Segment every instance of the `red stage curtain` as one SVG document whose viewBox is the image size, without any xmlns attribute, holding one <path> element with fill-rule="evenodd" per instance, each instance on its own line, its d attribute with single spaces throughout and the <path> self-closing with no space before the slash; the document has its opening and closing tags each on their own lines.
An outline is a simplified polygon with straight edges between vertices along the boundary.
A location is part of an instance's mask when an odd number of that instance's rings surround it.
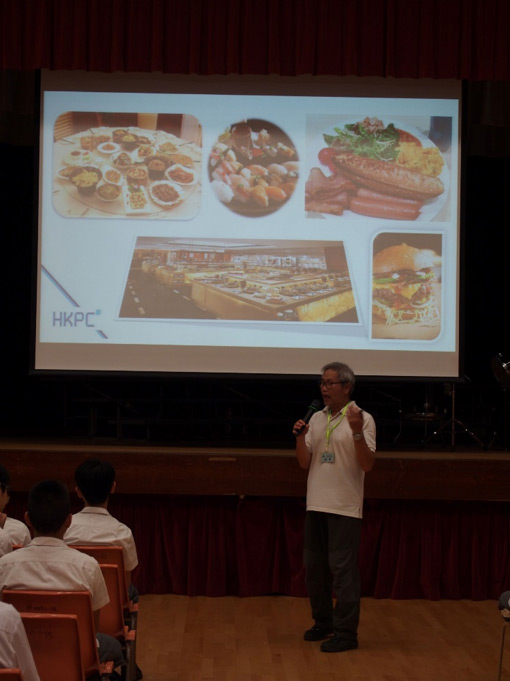
<svg viewBox="0 0 510 681">
<path fill-rule="evenodd" d="M 505 0 L 259 0 L 64 0 L 10 0 L 0 3 L 0 68 L 17 70 L 52 69 L 103 71 L 126 71 L 213 74 L 339 75 L 448 78 L 475 80 L 508 80 L 510 75 L 510 42 L 507 35 L 510 22 L 510 4 Z"/>
<path fill-rule="evenodd" d="M 133 579 L 141 593 L 171 593 L 194 596 L 257 596 L 271 594 L 306 596 L 302 552 L 305 499 L 284 497 L 188 496 L 125 495 L 116 494 L 111 497 L 109 507 L 112 514 L 133 529 L 140 562 Z M 507 502 L 460 502 L 405 500 L 369 500 L 365 501 L 360 560 L 362 595 L 378 598 L 409 599 L 495 599 L 510 586 L 510 519 Z M 11 500 L 6 510 L 13 517 L 23 519 L 27 495 L 17 493 Z M 75 498 L 75 511 L 82 507 Z"/>
<path fill-rule="evenodd" d="M 305 505 L 303 499 L 266 497 L 136 497 L 136 504 L 129 496 L 113 495 L 110 505 L 111 512 L 133 528 L 140 556 L 140 565 L 135 580 L 142 593 L 170 593 L 213 596 L 229 595 L 254 596 L 277 593 L 293 596 L 306 596 L 302 563 L 302 546 Z M 381 598 L 473 599 L 478 600 L 497 598 L 503 590 L 510 588 L 510 520 L 507 504 L 492 502 L 442 502 L 367 500 L 365 504 L 360 561 L 363 595 Z"/>
</svg>

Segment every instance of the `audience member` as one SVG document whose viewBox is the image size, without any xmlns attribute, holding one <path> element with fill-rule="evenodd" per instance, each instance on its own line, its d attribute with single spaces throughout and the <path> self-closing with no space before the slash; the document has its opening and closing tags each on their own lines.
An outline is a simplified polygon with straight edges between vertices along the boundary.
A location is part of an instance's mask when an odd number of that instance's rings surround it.
<svg viewBox="0 0 510 681">
<path fill-rule="evenodd" d="M 11 537 L 1 526 L 3 521 L 5 521 L 5 514 L 0 513 L 0 557 L 13 551 L 13 546 Z"/>
<path fill-rule="evenodd" d="M 91 593 L 92 607 L 97 628 L 100 608 L 109 602 L 108 592 L 99 564 L 95 559 L 69 547 L 63 541 L 64 534 L 72 522 L 71 508 L 68 490 L 61 482 L 50 480 L 37 483 L 30 492 L 28 499 L 28 509 L 25 515 L 25 520 L 34 533 L 34 538 L 28 546 L 15 551 L 0 558 L 0 589 L 65 590 L 87 590 Z M 100 661 L 113 660 L 116 666 L 123 662 L 122 648 L 119 642 L 113 638 L 104 634 L 98 634 Z"/>
<path fill-rule="evenodd" d="M 137 553 L 132 531 L 124 524 L 120 522 L 109 513 L 107 509 L 110 494 L 114 493 L 116 488 L 116 475 L 114 467 L 108 462 L 95 459 L 87 459 L 78 466 L 75 472 L 76 493 L 84 504 L 84 508 L 73 516 L 72 524 L 64 535 L 64 541 L 70 545 L 78 545 L 95 544 L 121 546 L 123 550 L 124 564 L 126 572 L 126 579 L 129 586 L 129 595 L 132 601 L 138 602 L 138 592 L 131 582 L 131 572 L 138 565 Z"/>
<path fill-rule="evenodd" d="M 28 528 L 25 523 L 7 516 L 4 512 L 5 508 L 8 504 L 11 492 L 10 479 L 8 471 L 0 463 L 0 525 L 11 537 L 12 544 L 17 545 L 26 546 L 31 540 L 31 536 Z M 4 521 L 2 525 L 2 520 Z"/>
<path fill-rule="evenodd" d="M 19 668 L 22 673 L 24 681 L 40 681 L 39 675 L 37 671 L 22 620 L 20 615 L 12 605 L 0 602 L 0 668 L 4 669 L 13 668 Z"/>
<path fill-rule="evenodd" d="M 504 591 L 500 596 L 498 603 L 498 607 L 501 612 L 502 617 L 507 621 L 510 621 L 510 591 Z"/>
</svg>

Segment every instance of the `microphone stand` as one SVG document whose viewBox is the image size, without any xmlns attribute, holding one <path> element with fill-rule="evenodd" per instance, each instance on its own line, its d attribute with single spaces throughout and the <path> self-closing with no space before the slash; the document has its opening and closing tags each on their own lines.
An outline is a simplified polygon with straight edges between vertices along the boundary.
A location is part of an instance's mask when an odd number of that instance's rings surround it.
<svg viewBox="0 0 510 681">
<path fill-rule="evenodd" d="M 467 434 L 484 450 L 484 444 L 472 430 L 463 422 L 455 417 L 455 385 L 454 381 L 451 385 L 451 418 L 449 419 L 426 440 L 423 444 L 425 444 L 437 435 L 442 433 L 450 428 L 450 450 L 454 452 L 456 433 L 461 431 Z"/>
<path fill-rule="evenodd" d="M 507 413 L 510 407 L 507 390 L 510 389 L 510 362 L 504 362 L 502 353 L 499 353 L 491 359 L 491 368 L 494 376 L 502 389 L 503 394 L 506 398 L 504 406 L 500 407 L 504 409 L 505 415 L 505 422 L 508 417 Z M 486 448 L 490 450 L 497 441 L 503 447 L 504 451 L 508 451 L 509 447 L 508 435 L 506 429 L 503 430 L 504 439 L 502 439 L 498 430 L 497 426 L 502 424 L 497 423 L 494 427 L 491 439 Z M 492 409 L 493 415 L 492 424 L 494 424 L 494 415 L 496 412 L 496 405 Z"/>
</svg>

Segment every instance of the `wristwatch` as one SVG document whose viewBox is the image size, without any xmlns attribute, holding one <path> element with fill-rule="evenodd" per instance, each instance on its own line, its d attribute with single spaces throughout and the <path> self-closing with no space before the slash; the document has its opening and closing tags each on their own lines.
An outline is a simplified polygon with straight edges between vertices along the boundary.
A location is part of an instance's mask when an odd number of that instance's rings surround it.
<svg viewBox="0 0 510 681">
<path fill-rule="evenodd" d="M 364 437 L 363 433 L 359 432 L 361 433 L 353 433 L 353 439 L 356 440 L 360 440 L 364 438 Z"/>
</svg>

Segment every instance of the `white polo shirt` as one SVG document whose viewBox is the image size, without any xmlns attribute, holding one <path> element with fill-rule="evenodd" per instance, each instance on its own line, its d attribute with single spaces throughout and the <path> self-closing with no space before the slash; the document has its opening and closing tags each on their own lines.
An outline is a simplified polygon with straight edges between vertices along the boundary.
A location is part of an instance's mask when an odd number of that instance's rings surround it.
<svg viewBox="0 0 510 681">
<path fill-rule="evenodd" d="M 40 681 L 39 675 L 35 666 L 32 654 L 25 630 L 20 616 L 18 612 L 12 605 L 0 602 L 0 668 L 19 668 L 22 672 L 24 681 Z"/>
<path fill-rule="evenodd" d="M 0 590 L 8 589 L 56 590 L 75 591 L 88 590 L 91 595 L 93 611 L 98 610 L 109 602 L 107 588 L 98 562 L 92 557 L 68 547 L 62 540 L 49 537 L 35 537 L 28 546 L 17 550 L 0 558 Z"/>
<path fill-rule="evenodd" d="M 12 546 L 13 544 L 12 539 L 9 533 L 4 529 L 0 528 L 0 556 L 2 556 L 9 553 L 13 550 Z"/>
<path fill-rule="evenodd" d="M 339 415 L 335 419 L 330 419 L 329 426 L 331 433 L 328 445 L 326 434 L 328 426 L 328 409 L 326 408 L 312 415 L 309 429 L 305 437 L 306 446 L 312 455 L 307 484 L 307 510 L 343 515 L 351 517 L 362 518 L 364 484 L 364 474 L 357 457 L 351 428 L 346 417 Z M 375 435 L 376 431 L 374 419 L 369 413 L 363 411 L 363 433 L 368 447 L 374 452 L 376 447 Z M 333 453 L 334 459 L 333 463 L 322 462 L 321 455 L 327 451 Z"/>
<path fill-rule="evenodd" d="M 121 546 L 123 550 L 124 563 L 125 571 L 131 572 L 138 564 L 137 553 L 133 535 L 129 527 L 120 522 L 109 513 L 107 509 L 100 507 L 88 506 L 72 516 L 72 522 L 64 537 L 65 544 L 74 545 L 106 545 Z"/>
<path fill-rule="evenodd" d="M 8 517 L 7 518 L 4 527 L 5 531 L 10 535 L 13 544 L 17 545 L 26 546 L 30 543 L 31 539 L 30 531 L 26 524 L 18 520 Z"/>
</svg>

